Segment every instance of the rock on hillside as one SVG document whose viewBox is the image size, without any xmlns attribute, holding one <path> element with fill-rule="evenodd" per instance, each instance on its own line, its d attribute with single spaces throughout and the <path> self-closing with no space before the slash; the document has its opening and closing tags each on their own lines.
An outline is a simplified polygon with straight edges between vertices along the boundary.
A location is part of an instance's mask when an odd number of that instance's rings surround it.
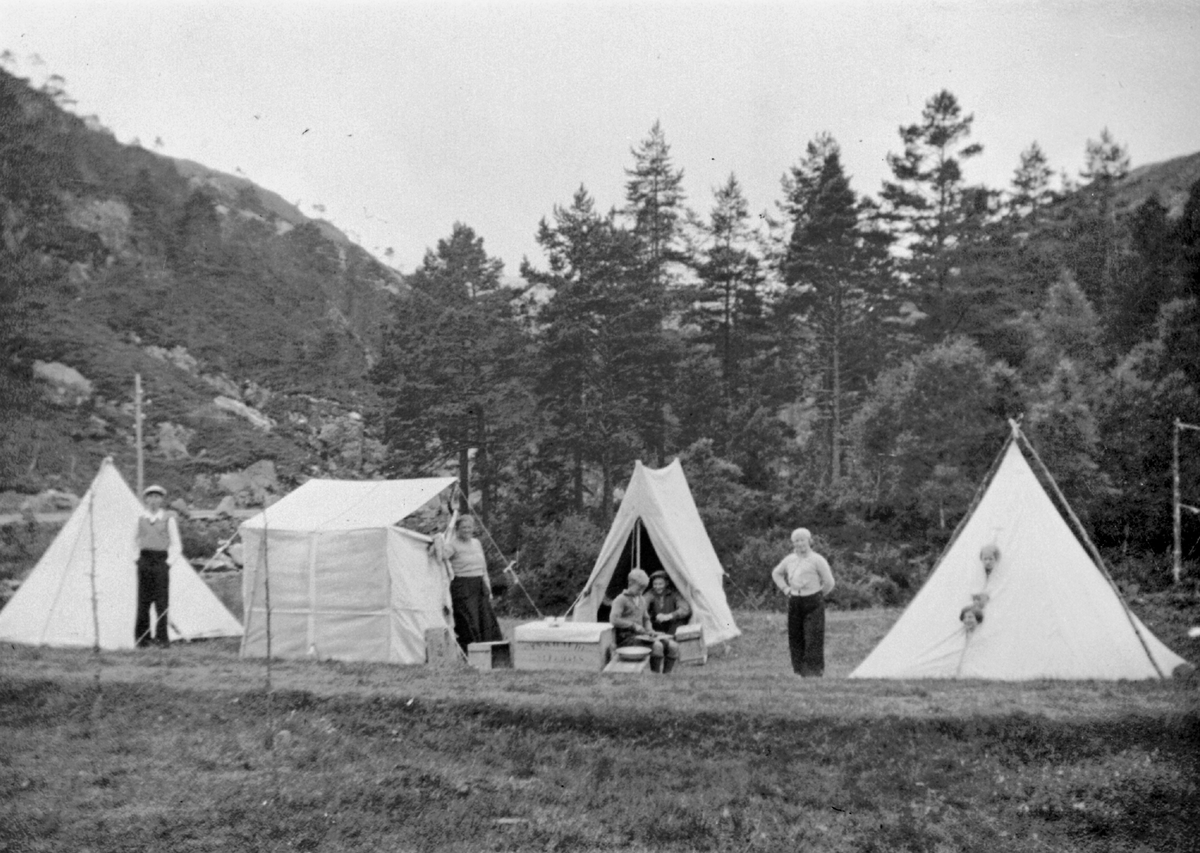
<svg viewBox="0 0 1200 853">
<path fill-rule="evenodd" d="M 383 331 L 404 281 L 330 224 L 309 219 L 277 195 L 246 180 L 121 144 L 94 120 L 83 120 L 62 109 L 61 101 L 0 69 L 0 261 L 11 273 L 0 277 L 0 389 L 7 402 L 0 414 L 0 488 L 28 493 L 59 487 L 80 493 L 105 455 L 113 455 L 124 471 L 134 470 L 133 377 L 141 374 L 146 396 L 144 433 L 148 476 L 183 494 L 196 482 L 267 459 L 275 462 L 282 488 L 314 474 L 353 476 L 369 473 L 379 462 L 379 443 L 349 415 L 373 424 L 378 401 L 366 374 L 379 356 Z"/>
</svg>

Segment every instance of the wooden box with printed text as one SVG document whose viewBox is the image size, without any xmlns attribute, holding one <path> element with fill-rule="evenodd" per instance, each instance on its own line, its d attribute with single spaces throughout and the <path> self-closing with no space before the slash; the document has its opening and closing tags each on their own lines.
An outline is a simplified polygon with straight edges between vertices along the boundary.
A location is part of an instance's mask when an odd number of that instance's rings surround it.
<svg viewBox="0 0 1200 853">
<path fill-rule="evenodd" d="M 518 670 L 564 670 L 601 672 L 614 656 L 615 644 L 614 628 L 607 623 L 570 622 L 551 617 L 545 620 L 517 626 L 513 634 L 513 665 Z"/>
<path fill-rule="evenodd" d="M 510 641 L 481 642 L 468 644 L 468 662 L 475 669 L 483 671 L 513 667 Z"/>
<path fill-rule="evenodd" d="M 707 661 L 707 654 L 702 625 L 684 625 L 675 632 L 675 638 L 679 645 L 679 662 L 697 665 L 704 665 Z"/>
</svg>

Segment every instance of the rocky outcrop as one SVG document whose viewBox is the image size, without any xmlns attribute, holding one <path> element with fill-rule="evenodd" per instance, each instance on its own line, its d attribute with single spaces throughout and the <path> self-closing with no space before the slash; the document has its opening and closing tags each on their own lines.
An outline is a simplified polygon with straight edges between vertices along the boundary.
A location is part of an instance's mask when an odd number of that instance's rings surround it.
<svg viewBox="0 0 1200 853">
<path fill-rule="evenodd" d="M 34 376 L 44 384 L 47 398 L 58 405 L 78 406 L 90 399 L 93 393 L 93 384 L 75 369 L 57 362 L 44 362 L 35 360 L 32 367 Z"/>
<path fill-rule="evenodd" d="M 80 498 L 72 493 L 52 489 L 48 489 L 35 495 L 28 496 L 21 503 L 19 509 L 22 514 L 35 513 L 48 513 L 68 511 L 75 509 L 79 505 Z"/>
<path fill-rule="evenodd" d="M 115 254 L 120 254 L 128 247 L 131 217 L 131 211 L 124 202 L 118 199 L 101 199 L 92 198 L 76 200 L 68 205 L 67 218 L 72 225 L 97 235 L 106 249 Z"/>
<path fill-rule="evenodd" d="M 213 400 L 214 405 L 220 409 L 242 417 L 256 427 L 264 431 L 270 431 L 275 425 L 274 421 L 257 410 L 238 400 L 225 396 L 218 396 Z"/>
<path fill-rule="evenodd" d="M 162 457 L 171 460 L 185 459 L 189 457 L 188 443 L 195 437 L 195 431 L 184 426 L 167 422 L 162 422 L 157 425 L 157 450 Z"/>
<path fill-rule="evenodd" d="M 264 505 L 280 488 L 274 463 L 269 460 L 261 460 L 239 472 L 231 472 L 220 475 L 217 480 L 218 486 L 229 497 L 233 498 L 234 505 L 247 506 Z M 218 513 L 226 503 L 224 498 L 218 508 Z"/>
<path fill-rule="evenodd" d="M 144 351 L 149 355 L 157 359 L 168 363 L 189 374 L 193 375 L 197 373 L 199 365 L 197 359 L 191 355 L 185 347 L 179 345 L 169 349 L 157 346 L 151 345 L 145 347 Z"/>
</svg>

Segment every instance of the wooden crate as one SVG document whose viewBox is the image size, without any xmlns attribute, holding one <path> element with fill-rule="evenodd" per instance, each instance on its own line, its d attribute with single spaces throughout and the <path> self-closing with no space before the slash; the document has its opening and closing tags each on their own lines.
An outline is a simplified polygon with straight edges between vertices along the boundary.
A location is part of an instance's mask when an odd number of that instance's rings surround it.
<svg viewBox="0 0 1200 853">
<path fill-rule="evenodd" d="M 606 674 L 612 674 L 631 673 L 635 674 L 649 672 L 651 662 L 649 657 L 636 661 L 629 661 L 620 659 L 615 657 L 602 671 Z"/>
<path fill-rule="evenodd" d="M 468 647 L 468 662 L 473 668 L 483 671 L 504 668 L 513 668 L 511 649 L 509 641 L 503 641 L 470 643 Z"/>
<path fill-rule="evenodd" d="M 453 632 L 449 627 L 429 628 L 425 631 L 426 663 L 430 665 L 441 666 L 456 665 L 460 660 L 460 652 Z"/>
<path fill-rule="evenodd" d="M 600 672 L 613 659 L 615 647 L 614 628 L 607 623 L 567 622 L 560 619 L 552 618 L 518 626 L 513 631 L 513 663 L 517 670 L 563 670 Z"/>
<path fill-rule="evenodd" d="M 703 634 L 703 627 L 699 625 L 686 625 L 681 627 L 676 631 L 675 638 L 679 646 L 679 663 L 702 665 L 707 662 L 707 651 Z"/>
</svg>

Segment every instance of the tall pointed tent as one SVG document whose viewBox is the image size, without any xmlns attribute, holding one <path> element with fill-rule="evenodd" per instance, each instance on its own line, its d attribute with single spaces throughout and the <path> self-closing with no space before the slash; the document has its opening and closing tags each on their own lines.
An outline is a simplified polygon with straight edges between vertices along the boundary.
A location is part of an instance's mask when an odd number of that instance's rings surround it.
<svg viewBox="0 0 1200 853">
<path fill-rule="evenodd" d="M 724 642 L 741 635 L 726 600 L 723 585 L 724 572 L 699 514 L 680 462 L 676 459 L 664 469 L 650 469 L 637 462 L 631 479 L 589 579 L 572 612 L 573 621 L 596 621 L 602 610 L 623 589 L 630 570 L 637 565 L 649 572 L 664 569 L 693 609 L 692 622 L 703 626 L 705 638 L 710 644 Z"/>
<path fill-rule="evenodd" d="M 243 591 L 245 632 L 241 652 L 243 656 L 266 656 L 269 600 L 270 648 L 272 657 L 376 661 L 405 664 L 426 662 L 425 631 L 430 628 L 452 627 L 449 581 L 444 569 L 429 551 L 430 537 L 403 527 L 401 522 L 452 486 L 455 478 L 427 478 L 410 480 L 364 481 L 311 480 L 239 527 L 244 547 Z"/>
<path fill-rule="evenodd" d="M 33 645 L 90 647 L 96 644 L 98 624 L 100 648 L 108 650 L 135 649 L 134 629 L 137 603 L 136 532 L 141 505 L 110 459 L 105 459 L 94 481 L 71 516 L 10 601 L 0 613 L 0 640 Z M 168 616 L 170 637 L 175 640 L 241 636 L 241 625 L 185 560 L 177 557 L 169 566 L 170 599 Z"/>
<path fill-rule="evenodd" d="M 849 677 L 856 678 L 972 678 L 998 680 L 1066 679 L 1125 680 L 1169 677 L 1184 660 L 1165 646 L 1129 610 L 1104 568 L 1089 554 L 1043 488 L 1017 443 L 1023 437 L 1014 423 L 1013 432 L 982 495 L 923 586 L 892 628 Z M 982 623 L 969 633 L 960 622 L 960 611 L 981 591 L 988 595 Z M 988 578 L 980 561 L 981 547 L 996 544 L 1001 560 Z"/>
</svg>

